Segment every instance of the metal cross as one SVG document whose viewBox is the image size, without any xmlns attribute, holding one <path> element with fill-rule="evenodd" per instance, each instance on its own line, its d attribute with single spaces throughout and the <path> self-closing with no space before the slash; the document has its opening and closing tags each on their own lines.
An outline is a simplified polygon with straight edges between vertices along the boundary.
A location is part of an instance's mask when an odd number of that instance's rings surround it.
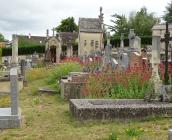
<svg viewBox="0 0 172 140">
<path fill-rule="evenodd" d="M 161 39 L 161 42 L 165 42 L 165 67 L 164 80 L 164 84 L 167 85 L 168 85 L 169 76 L 168 73 L 168 51 L 169 41 L 171 41 L 172 39 L 172 37 L 170 37 L 170 33 L 168 27 L 168 22 L 166 22 L 166 31 L 164 35 L 164 38 Z"/>
</svg>

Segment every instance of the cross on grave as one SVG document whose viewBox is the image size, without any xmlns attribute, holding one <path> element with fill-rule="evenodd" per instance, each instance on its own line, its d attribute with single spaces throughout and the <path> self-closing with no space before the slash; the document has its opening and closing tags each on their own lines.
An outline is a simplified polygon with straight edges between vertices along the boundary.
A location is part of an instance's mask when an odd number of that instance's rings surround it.
<svg viewBox="0 0 172 140">
<path fill-rule="evenodd" d="M 55 31 L 56 31 L 54 27 L 53 26 L 52 32 L 53 30 L 53 36 L 55 36 Z"/>
<path fill-rule="evenodd" d="M 161 39 L 161 42 L 165 42 L 165 67 L 164 80 L 164 84 L 167 85 L 168 85 L 169 76 L 168 73 L 168 51 L 169 41 L 172 41 L 172 37 L 170 37 L 170 33 L 168 27 L 168 22 L 166 22 L 166 31 L 164 35 L 164 38 Z"/>
<path fill-rule="evenodd" d="M 134 29 L 130 29 L 129 36 L 128 35 L 129 41 L 129 45 L 130 49 L 133 48 L 134 44 L 134 39 L 136 35 L 135 36 Z"/>
</svg>

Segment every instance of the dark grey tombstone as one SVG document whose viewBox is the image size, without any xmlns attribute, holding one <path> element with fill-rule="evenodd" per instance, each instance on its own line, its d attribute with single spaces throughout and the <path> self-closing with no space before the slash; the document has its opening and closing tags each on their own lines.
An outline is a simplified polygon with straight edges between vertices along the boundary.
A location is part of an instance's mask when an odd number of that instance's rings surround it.
<svg viewBox="0 0 172 140">
<path fill-rule="evenodd" d="M 25 60 L 23 59 L 21 59 L 21 74 L 23 78 L 23 84 L 26 88 L 27 84 L 26 75 L 25 73 L 26 69 L 25 64 Z"/>
</svg>

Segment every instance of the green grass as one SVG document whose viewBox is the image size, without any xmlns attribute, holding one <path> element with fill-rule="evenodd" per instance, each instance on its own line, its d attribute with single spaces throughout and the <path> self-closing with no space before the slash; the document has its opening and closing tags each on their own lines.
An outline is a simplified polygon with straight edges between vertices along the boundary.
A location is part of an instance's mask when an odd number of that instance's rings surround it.
<svg viewBox="0 0 172 140">
<path fill-rule="evenodd" d="M 38 87 L 46 86 L 47 82 L 46 81 L 48 77 L 44 76 L 40 76 L 36 77 L 34 74 L 34 69 L 28 72 L 29 80 L 28 87 L 24 88 L 24 89 L 20 94 L 20 106 L 22 110 L 22 127 L 19 129 L 9 129 L 0 131 L 0 140 L 108 140 L 114 130 L 119 140 L 132 140 L 134 139 L 126 134 L 126 130 L 132 128 L 138 130 L 143 130 L 142 134 L 137 137 L 136 140 L 166 140 L 167 136 L 168 128 L 172 128 L 172 119 L 162 119 L 154 118 L 143 121 L 121 122 L 116 120 L 110 122 L 106 121 L 101 122 L 97 121 L 88 122 L 82 123 L 77 122 L 71 115 L 69 111 L 69 107 L 68 102 L 63 101 L 58 94 L 52 95 L 39 95 L 37 92 Z M 41 71 L 45 71 L 42 68 Z"/>
</svg>

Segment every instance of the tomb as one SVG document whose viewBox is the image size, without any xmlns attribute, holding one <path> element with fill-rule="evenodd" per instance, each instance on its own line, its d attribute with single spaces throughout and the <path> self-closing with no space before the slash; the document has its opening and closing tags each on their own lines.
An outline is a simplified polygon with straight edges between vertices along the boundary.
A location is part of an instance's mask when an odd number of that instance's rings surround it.
<svg viewBox="0 0 172 140">
<path fill-rule="evenodd" d="M 88 77 L 88 73 L 84 73 L 80 72 L 81 73 L 75 72 L 76 73 L 71 72 L 73 73 L 69 73 L 69 76 L 62 78 L 60 82 L 61 92 L 61 97 L 66 100 L 73 99 L 78 99 L 83 97 L 84 95 L 82 93 L 82 87 L 85 85 L 87 77 Z"/>
<path fill-rule="evenodd" d="M 91 120 L 107 120 L 118 119 L 122 120 L 143 119 L 147 117 L 152 117 L 156 116 L 163 117 L 163 116 L 168 117 L 172 116 L 172 103 L 158 102 L 155 101 L 151 102 L 145 102 L 144 100 L 138 99 L 89 99 L 72 99 L 71 98 L 69 107 L 72 114 L 78 121 Z"/>
</svg>

